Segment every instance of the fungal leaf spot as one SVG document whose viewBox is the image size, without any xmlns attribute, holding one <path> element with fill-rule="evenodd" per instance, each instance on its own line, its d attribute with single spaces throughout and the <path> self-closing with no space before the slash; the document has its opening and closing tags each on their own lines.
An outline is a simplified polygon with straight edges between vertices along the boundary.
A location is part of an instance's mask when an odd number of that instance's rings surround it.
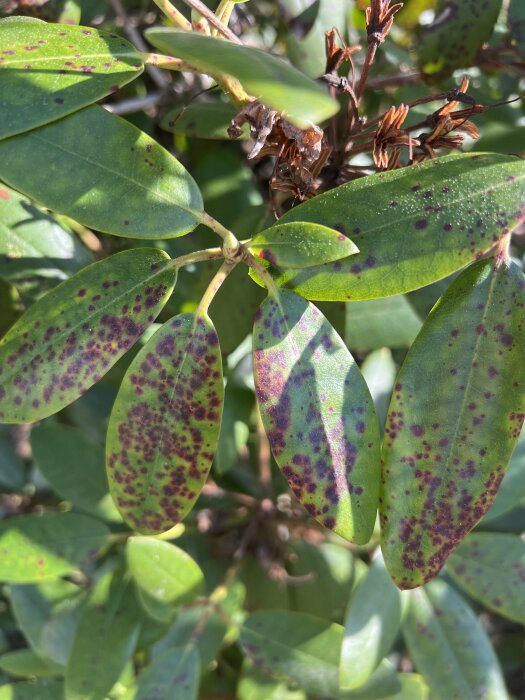
<svg viewBox="0 0 525 700">
<path fill-rule="evenodd" d="M 275 459 L 294 493 L 309 513 L 323 525 L 350 541 L 362 544 L 367 542 L 373 531 L 377 505 L 379 478 L 379 427 L 372 399 L 361 373 L 345 345 L 329 323 L 316 307 L 290 291 L 282 290 L 278 300 L 269 296 L 257 313 L 254 329 L 254 371 L 257 397 L 263 421 Z"/>
</svg>

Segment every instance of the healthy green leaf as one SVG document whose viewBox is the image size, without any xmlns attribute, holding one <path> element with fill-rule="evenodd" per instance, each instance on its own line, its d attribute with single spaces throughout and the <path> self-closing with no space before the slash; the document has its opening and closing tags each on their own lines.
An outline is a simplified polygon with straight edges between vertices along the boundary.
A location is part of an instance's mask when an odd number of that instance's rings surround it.
<svg viewBox="0 0 525 700">
<path fill-rule="evenodd" d="M 504 700 L 508 697 L 497 659 L 485 631 L 463 598 L 442 581 L 436 580 L 424 587 L 410 592 L 410 603 L 403 622 L 403 632 L 408 648 L 417 668 L 429 685 L 434 700 L 465 700 L 469 698 L 482 698 L 486 700 Z"/>
<path fill-rule="evenodd" d="M 4 422 L 21 423 L 35 421 L 54 413 L 73 401 L 101 378 L 110 368 L 135 342 L 161 310 L 170 294 L 176 279 L 176 271 L 167 265 L 168 257 L 161 249 L 137 248 L 119 253 L 87 267 L 52 290 L 30 308 L 0 341 L 0 419 Z"/>
<path fill-rule="evenodd" d="M 429 284 L 463 267 L 491 248 L 523 219 L 522 204 L 525 193 L 525 163 L 516 157 L 488 154 L 462 154 L 435 159 L 421 164 L 371 176 L 343 185 L 293 208 L 280 219 L 280 223 L 295 221 L 310 221 L 334 228 L 350 236 L 360 252 L 347 260 L 297 271 L 291 270 L 279 276 L 276 282 L 310 299 L 333 301 L 346 301 L 384 297 L 406 292 Z"/>
<path fill-rule="evenodd" d="M 181 549 L 170 543 L 147 537 L 133 537 L 128 539 L 126 548 L 128 568 L 141 593 L 166 609 L 166 620 L 177 607 L 192 601 L 204 593 L 204 576 L 202 571 L 195 561 Z"/>
<path fill-rule="evenodd" d="M 262 673 L 245 657 L 242 668 L 237 687 L 237 696 L 238 700 L 306 700 L 306 696 L 304 692 L 300 690 L 292 690 L 287 687 L 286 683 L 277 681 Z"/>
<path fill-rule="evenodd" d="M 11 281 L 24 280 L 34 275 L 59 280 L 66 279 L 75 272 L 94 261 L 92 254 L 79 242 L 78 238 L 58 224 L 55 220 L 35 207 L 27 198 L 5 186 L 0 188 L 0 276 Z"/>
<path fill-rule="evenodd" d="M 362 375 L 346 347 L 325 318 L 314 306 L 292 292 L 283 289 L 278 298 L 268 297 L 257 314 L 254 329 L 254 372 L 257 396 L 264 424 L 274 456 L 293 492 L 312 516 L 325 526 L 348 540 L 361 544 L 366 543 L 372 534 L 377 506 L 379 470 L 379 427 L 372 399 Z"/>
<path fill-rule="evenodd" d="M 482 4 L 477 0 L 463 0 L 459 2 L 449 2 L 449 0 L 438 0 L 435 10 L 436 14 L 434 21 L 421 32 L 419 46 L 419 65 L 427 80 L 435 82 L 445 79 L 451 75 L 455 69 L 472 65 L 480 48 L 491 37 L 503 0 L 487 0 Z"/>
<path fill-rule="evenodd" d="M 66 667 L 78 623 L 84 598 L 79 588 L 70 582 L 61 580 L 54 580 L 35 585 L 10 585 L 9 590 L 9 598 L 14 616 L 18 625 L 31 647 L 38 655 L 61 667 Z"/>
<path fill-rule="evenodd" d="M 37 20 L 28 21 L 24 18 L 14 17 L 0 20 L 0 77 L 5 97 L 0 104 L 0 139 L 24 132 L 61 118 L 104 97 L 139 76 L 143 70 L 143 58 L 133 45 L 117 35 L 87 27 L 48 23 Z"/>
<path fill-rule="evenodd" d="M 490 523 L 520 504 L 520 502 L 525 499 L 525 429 L 522 428 L 519 440 L 498 491 L 498 493 L 494 502 L 483 519 L 483 525 L 488 525 L 490 530 Z"/>
<path fill-rule="evenodd" d="M 60 674 L 61 668 L 43 659 L 30 649 L 18 649 L 0 656 L 0 669 L 10 675 L 17 677 L 35 677 L 39 678 L 56 676 Z"/>
<path fill-rule="evenodd" d="M 0 487 L 2 491 L 16 491 L 22 489 L 26 481 L 26 466 L 24 461 L 16 451 L 11 436 L 5 431 L 0 429 Z"/>
<path fill-rule="evenodd" d="M 381 561 L 376 561 L 368 570 L 367 574 L 359 583 L 356 591 L 352 596 L 344 621 L 344 634 L 341 651 L 339 675 L 340 687 L 349 690 L 360 687 L 368 680 L 383 658 L 387 655 L 399 632 L 401 621 L 401 594 L 394 586 Z"/>
<path fill-rule="evenodd" d="M 285 37 L 287 53 L 292 63 L 304 73 L 315 79 L 325 73 L 326 63 L 326 43 L 325 33 L 335 27 L 339 30 L 341 35 L 345 35 L 347 27 L 348 0 L 320 0 L 321 1 L 313 4 L 319 6 L 314 23 L 304 38 L 298 38 L 296 34 L 300 17 L 292 20 L 293 28 Z"/>
<path fill-rule="evenodd" d="M 520 55 L 520 56 L 525 57 L 525 7 L 521 0 L 511 0 L 508 11 L 508 25 L 510 34 L 515 44 L 516 49 Z"/>
<path fill-rule="evenodd" d="M 49 681 L 30 682 L 25 682 L 12 684 L 8 684 L 0 686 L 0 700 L 60 700 L 63 696 L 63 685 L 61 681 Z"/>
<path fill-rule="evenodd" d="M 180 236 L 194 229 L 199 220 L 202 202 L 196 183 L 180 163 L 150 137 L 126 121 L 98 106 L 93 105 L 52 124 L 0 142 L 0 179 L 49 208 L 97 230 L 119 236 L 156 239 Z"/>
<path fill-rule="evenodd" d="M 410 346 L 423 324 L 404 295 L 397 295 L 384 299 L 374 299 L 346 303 L 346 325 L 345 342 L 350 349 L 359 352 L 366 352 L 386 347 L 393 348 L 402 348 Z"/>
<path fill-rule="evenodd" d="M 471 596 L 490 609 L 503 616 L 525 625 L 525 542 L 518 536 L 496 533 L 471 533 L 452 555 L 447 566 L 447 570 L 464 590 Z"/>
<path fill-rule="evenodd" d="M 340 693 L 338 682 L 338 662 L 343 632 L 342 626 L 304 614 L 281 610 L 277 611 L 260 611 L 248 616 L 241 629 L 240 644 L 245 652 L 254 662 L 258 669 L 282 681 L 292 682 L 309 693 L 323 697 L 352 698 L 352 694 Z M 396 692 L 399 688 L 399 683 L 390 666 L 384 665 L 379 670 L 375 683 L 383 688 L 383 696 Z M 355 697 L 363 697 L 357 693 Z"/>
<path fill-rule="evenodd" d="M 147 38 L 153 45 L 161 50 L 188 62 L 199 70 L 215 77 L 227 74 L 239 80 L 247 92 L 284 115 L 287 119 L 301 128 L 307 128 L 328 118 L 338 111 L 338 103 L 333 99 L 317 84 L 281 59 L 258 49 L 234 44 L 230 42 L 196 33 L 185 32 L 166 27 L 155 27 L 145 31 Z"/>
<path fill-rule="evenodd" d="M 343 631 L 341 626 L 304 614 L 281 610 L 256 612 L 247 617 L 241 630 L 240 643 L 244 651 L 255 663 L 260 670 L 280 680 L 293 682 L 309 693 L 332 696 L 338 692 L 337 669 L 337 662 Z"/>
<path fill-rule="evenodd" d="M 73 645 L 66 673 L 65 684 L 65 700 L 99 700 L 105 696 L 119 678 L 126 665 L 133 655 L 140 629 L 140 618 L 137 614 L 137 606 L 131 583 L 119 575 L 107 574 L 96 584 L 84 609 Z"/>
<path fill-rule="evenodd" d="M 232 382 L 228 382 L 225 389 L 224 404 L 221 427 L 214 464 L 214 473 L 219 474 L 225 474 L 234 468 L 241 458 L 241 452 L 246 446 L 249 436 L 248 422 L 254 407 L 254 398 L 253 393 L 240 388 Z"/>
<path fill-rule="evenodd" d="M 69 574 L 95 554 L 108 543 L 109 531 L 101 522 L 80 514 L 66 513 L 49 513 L 42 515 L 28 515 L 11 518 L 0 523 L 0 580 L 15 583 L 32 583 Z"/>
<path fill-rule="evenodd" d="M 397 371 L 397 368 L 392 356 L 392 352 L 387 348 L 382 348 L 369 354 L 361 366 L 361 370 L 369 389 L 375 405 L 379 420 L 381 429 L 383 431 Z"/>
<path fill-rule="evenodd" d="M 81 430 L 60 424 L 44 423 L 33 429 L 31 433 L 31 444 L 33 458 L 47 480 L 60 495 L 85 512 L 105 520 L 120 521 L 120 516 L 110 496 L 104 464 L 104 447 L 93 441 Z"/>
<path fill-rule="evenodd" d="M 137 685 L 125 694 L 122 700 L 189 700 L 196 700 L 198 690 L 200 674 L 200 657 L 194 645 L 167 650 L 157 657 L 153 661 L 138 678 Z"/>
<path fill-rule="evenodd" d="M 456 279 L 431 313 L 408 354 L 398 376 L 388 416 L 383 449 L 383 480 L 380 514 L 382 522 L 382 546 L 386 565 L 396 584 L 403 588 L 415 587 L 436 576 L 448 556 L 485 513 L 493 501 L 520 432 L 525 413 L 525 365 L 523 351 L 525 344 L 525 280 L 519 266 L 505 261 L 498 268 L 494 260 L 488 259 L 474 264 Z"/>
<path fill-rule="evenodd" d="M 164 532 L 182 520 L 193 506 L 207 478 L 219 436 L 224 391 L 222 373 L 222 361 L 217 333 L 208 317 L 200 314 L 182 314 L 164 324 L 135 357 L 124 378 L 110 418 L 107 443 L 107 465 L 110 490 L 123 517 L 132 527 L 145 534 Z"/>
<path fill-rule="evenodd" d="M 321 225 L 304 222 L 277 224 L 257 234 L 249 244 L 249 251 L 276 267 L 285 268 L 303 268 L 335 261 L 355 254 L 359 252 L 358 248 L 346 236 L 339 232 Z"/>
<path fill-rule="evenodd" d="M 161 119 L 159 126 L 166 131 L 173 133 L 181 133 L 193 138 L 207 139 L 230 140 L 227 129 L 238 112 L 233 105 L 216 100 L 212 102 L 192 103 L 183 108 L 179 107 L 171 110 Z M 244 124 L 239 138 L 243 140 L 249 138 L 249 128 Z"/>
</svg>

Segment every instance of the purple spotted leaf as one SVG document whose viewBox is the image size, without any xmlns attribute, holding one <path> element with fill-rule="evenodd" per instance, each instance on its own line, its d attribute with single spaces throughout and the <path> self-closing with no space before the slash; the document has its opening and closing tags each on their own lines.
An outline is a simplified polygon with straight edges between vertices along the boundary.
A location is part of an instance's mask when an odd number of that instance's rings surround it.
<svg viewBox="0 0 525 700">
<path fill-rule="evenodd" d="M 274 266 L 286 269 L 291 268 L 303 268 L 335 261 L 360 252 L 353 242 L 340 232 L 322 225 L 305 222 L 296 222 L 285 224 L 278 223 L 259 233 L 250 241 L 249 248 L 252 253 Z"/>
<path fill-rule="evenodd" d="M 383 553 L 386 565 L 396 584 L 402 588 L 414 588 L 436 576 L 446 559 L 492 504 L 518 438 L 525 413 L 525 278 L 517 265 L 503 261 L 498 268 L 492 258 L 474 264 L 457 278 L 434 308 L 409 352 L 397 378 L 387 420 L 383 450 L 382 492 L 380 502 Z"/>
<path fill-rule="evenodd" d="M 107 444 L 107 466 L 110 491 L 123 517 L 135 530 L 147 534 L 163 533 L 182 520 L 193 506 L 206 480 L 214 455 L 219 435 L 224 394 L 221 355 L 218 336 L 208 316 L 188 313 L 174 317 L 161 327 L 135 357 L 122 382 L 109 422 Z"/>
<path fill-rule="evenodd" d="M 183 235 L 196 227 L 202 214 L 202 199 L 195 181 L 176 158 L 147 135 L 125 120 L 95 104 L 46 126 L 0 141 L 0 179 L 49 209 L 65 215 L 91 228 L 118 236 L 151 239 L 169 238 Z"/>
<path fill-rule="evenodd" d="M 445 277 L 478 259 L 525 218 L 525 162 L 517 157 L 492 154 L 462 154 L 439 158 L 416 165 L 359 179 L 331 190 L 291 209 L 280 220 L 280 224 L 295 221 L 310 221 L 334 228 L 351 237 L 360 252 L 344 260 L 299 270 L 277 271 L 276 283 L 289 288 L 309 299 L 324 301 L 345 301 L 386 297 L 420 288 Z"/>
<path fill-rule="evenodd" d="M 168 265 L 169 259 L 164 251 L 148 248 L 138 248 L 119 253 L 88 266 L 56 287 L 29 308 L 0 341 L 0 421 L 7 423 L 24 423 L 39 420 L 56 412 L 76 399 L 101 378 L 130 347 L 154 320 L 168 299 L 176 280 L 176 271 Z"/>
<path fill-rule="evenodd" d="M 92 103 L 111 93 L 140 75 L 143 70 L 143 56 L 130 42 L 114 34 L 89 27 L 47 23 L 39 20 L 22 17 L 14 17 L 0 20 L 0 76 L 4 98 L 0 103 L 0 139 L 24 132 L 58 119 Z"/>
<path fill-rule="evenodd" d="M 376 515 L 379 485 L 379 428 L 372 398 L 358 367 L 342 340 L 317 308 L 294 293 L 283 289 L 278 298 L 268 297 L 257 314 L 254 329 L 254 371 L 257 396 L 264 424 L 274 456 L 292 490 L 311 515 L 322 524 L 348 540 L 360 544 L 366 543 L 372 534 Z"/>
</svg>

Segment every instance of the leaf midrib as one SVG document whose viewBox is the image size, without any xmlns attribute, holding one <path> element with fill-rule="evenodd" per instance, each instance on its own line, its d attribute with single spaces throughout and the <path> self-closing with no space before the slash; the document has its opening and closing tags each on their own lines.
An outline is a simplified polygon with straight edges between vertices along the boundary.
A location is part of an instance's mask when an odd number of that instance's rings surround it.
<svg viewBox="0 0 525 700">
<path fill-rule="evenodd" d="M 73 53 L 69 52 L 58 56 L 43 56 L 41 57 L 29 55 L 23 59 L 10 59 L 0 65 L 0 71 L 9 69 L 13 64 L 32 64 L 46 62 L 58 61 L 62 62 L 66 58 L 74 58 L 78 61 L 82 61 L 94 59 L 104 59 L 108 60 L 115 57 L 122 58 L 133 58 L 137 61 L 141 58 L 137 52 L 133 52 L 128 50 L 128 51 L 113 53 L 96 53 L 90 54 L 82 53 L 81 58 L 76 58 Z M 113 72 L 109 68 L 107 73 L 97 75 L 104 75 L 113 76 L 117 73 L 138 70 L 143 67 L 143 63 L 136 65 L 126 64 L 123 70 Z M 74 70 L 68 70 L 67 75 L 78 73 Z M 79 74 L 89 78 L 89 75 L 81 72 Z M 118 63 L 115 65 L 120 67 Z"/>
</svg>

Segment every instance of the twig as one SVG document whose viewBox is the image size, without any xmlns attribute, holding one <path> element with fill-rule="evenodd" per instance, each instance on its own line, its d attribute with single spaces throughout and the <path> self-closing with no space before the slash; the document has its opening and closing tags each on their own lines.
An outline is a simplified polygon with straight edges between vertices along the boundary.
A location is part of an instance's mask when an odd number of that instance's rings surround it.
<svg viewBox="0 0 525 700">
<path fill-rule="evenodd" d="M 390 87 L 396 87 L 402 85 L 406 85 L 417 84 L 421 81 L 422 77 L 421 73 L 418 72 L 414 73 L 399 73 L 389 76 L 384 76 L 370 79 L 367 83 L 366 89 L 380 89 Z"/>
<path fill-rule="evenodd" d="M 109 112 L 119 115 L 124 115 L 146 110 L 159 104 L 163 97 L 163 93 L 159 92 L 155 92 L 142 97 L 132 98 L 115 103 L 105 104 L 102 106 Z"/>
<path fill-rule="evenodd" d="M 120 0 L 110 0 L 111 5 L 123 30 L 138 50 L 148 53 L 149 49 L 138 31 L 132 24 L 126 11 Z M 164 73 L 160 70 L 154 67 L 146 66 L 146 70 L 157 87 L 164 90 L 170 85 L 171 79 Z"/>
<path fill-rule="evenodd" d="M 228 27 L 224 25 L 210 9 L 200 0 L 183 0 L 186 4 L 198 12 L 225 37 L 236 44 L 242 45 L 241 41 Z"/>
<path fill-rule="evenodd" d="M 259 408 L 257 406 L 257 430 L 258 450 L 259 466 L 260 482 L 264 498 L 271 499 L 273 495 L 271 467 L 271 456 L 269 443 L 263 423 Z"/>
</svg>

